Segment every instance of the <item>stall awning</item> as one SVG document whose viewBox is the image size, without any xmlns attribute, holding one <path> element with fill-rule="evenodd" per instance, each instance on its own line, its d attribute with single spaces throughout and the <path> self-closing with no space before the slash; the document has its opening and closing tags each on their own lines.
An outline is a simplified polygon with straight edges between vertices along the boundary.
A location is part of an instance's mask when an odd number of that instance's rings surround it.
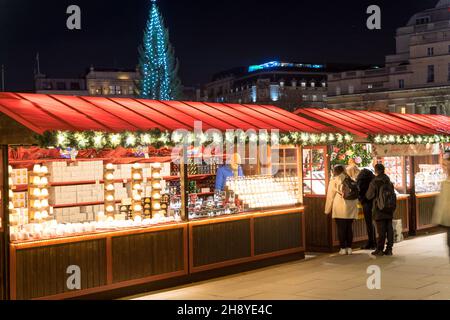
<svg viewBox="0 0 450 320">
<path fill-rule="evenodd" d="M 195 121 L 202 121 L 203 130 L 214 128 L 223 131 L 230 129 L 269 129 L 278 129 L 282 132 L 305 132 L 309 133 L 336 132 L 334 128 L 292 114 L 274 106 L 208 103 L 172 101 L 160 101 L 126 98 L 88 97 L 39 94 L 11 93 L 0 93 L 0 112 L 4 114 L 26 127 L 39 134 L 49 131 L 93 131 L 116 132 L 158 129 L 172 131 L 178 129 L 184 129 L 193 130 Z"/>
<path fill-rule="evenodd" d="M 418 114 L 407 114 L 391 113 L 395 116 L 402 119 L 407 120 L 416 124 L 432 128 L 437 131 L 441 134 L 446 134 L 446 135 L 450 134 L 450 117 L 442 115 Z"/>
<path fill-rule="evenodd" d="M 394 114 L 370 111 L 350 110 L 320 109 L 307 108 L 295 110 L 295 114 L 299 115 L 326 125 L 350 132 L 360 137 L 365 138 L 371 135 L 385 134 L 400 135 L 405 135 L 409 134 L 416 135 L 426 135 L 443 134 L 444 132 L 440 131 L 433 127 L 428 125 L 424 122 L 415 121 L 411 121 L 411 119 L 399 117 Z"/>
</svg>

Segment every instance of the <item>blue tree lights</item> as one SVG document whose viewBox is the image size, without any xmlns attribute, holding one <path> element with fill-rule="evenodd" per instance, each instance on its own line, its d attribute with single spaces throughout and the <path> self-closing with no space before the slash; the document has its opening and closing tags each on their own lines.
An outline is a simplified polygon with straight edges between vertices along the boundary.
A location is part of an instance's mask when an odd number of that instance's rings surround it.
<svg viewBox="0 0 450 320">
<path fill-rule="evenodd" d="M 144 32 L 143 45 L 139 48 L 140 58 L 140 70 L 141 74 L 140 95 L 143 98 L 162 100 L 172 100 L 180 98 L 180 88 L 181 84 L 177 75 L 178 71 L 178 62 L 174 56 L 174 50 L 170 43 L 168 30 L 164 25 L 164 21 L 155 0 L 151 0 L 152 3 L 149 18 Z"/>
</svg>

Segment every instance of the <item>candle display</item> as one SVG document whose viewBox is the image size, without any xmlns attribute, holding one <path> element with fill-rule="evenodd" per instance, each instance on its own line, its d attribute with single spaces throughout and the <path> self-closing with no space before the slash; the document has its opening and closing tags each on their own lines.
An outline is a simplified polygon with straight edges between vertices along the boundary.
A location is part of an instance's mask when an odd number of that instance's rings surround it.
<svg viewBox="0 0 450 320">
<path fill-rule="evenodd" d="M 137 217 L 142 218 L 143 213 L 142 200 L 142 195 L 143 189 L 142 185 L 143 181 L 143 169 L 139 163 L 135 163 L 132 167 L 131 173 L 132 181 L 132 217 L 135 221 Z"/>
<path fill-rule="evenodd" d="M 28 220 L 31 222 L 42 222 L 42 220 L 46 220 L 53 217 L 48 213 L 51 212 L 48 198 L 49 196 L 48 188 L 49 186 L 49 180 L 48 178 L 49 174 L 48 167 L 43 165 L 35 164 L 33 168 L 32 172 L 29 173 L 28 186 L 29 201 L 28 202 Z"/>
<path fill-rule="evenodd" d="M 152 205 L 151 204 L 152 210 L 152 217 L 157 218 L 159 218 L 166 213 L 161 211 L 161 192 L 162 188 L 161 183 L 161 164 L 159 163 L 154 163 L 152 166 Z"/>
<path fill-rule="evenodd" d="M 114 178 L 114 174 L 115 170 L 113 165 L 110 163 L 103 167 L 104 185 L 104 206 L 108 217 L 114 217 L 115 213 L 115 197 Z"/>
</svg>

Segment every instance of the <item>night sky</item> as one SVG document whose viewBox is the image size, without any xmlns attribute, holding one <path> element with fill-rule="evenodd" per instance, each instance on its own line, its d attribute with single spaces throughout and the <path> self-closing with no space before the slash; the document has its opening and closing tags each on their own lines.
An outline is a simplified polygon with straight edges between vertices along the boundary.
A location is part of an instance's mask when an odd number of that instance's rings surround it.
<svg viewBox="0 0 450 320">
<path fill-rule="evenodd" d="M 394 33 L 396 28 L 404 25 L 414 13 L 434 7 L 438 0 L 311 0 L 278 0 L 274 1 L 250 0 L 157 0 L 170 32 L 170 38 L 181 65 L 180 76 L 184 85 L 198 85 L 209 81 L 214 73 L 235 67 L 261 63 L 275 59 L 297 62 L 333 62 L 375 64 L 383 64 L 385 54 L 395 53 Z M 81 76 L 90 65 L 102 67 L 135 68 L 138 60 L 137 48 L 142 41 L 142 34 L 150 6 L 150 0 L 0 0 L 0 63 L 6 66 L 6 91 L 33 91 L 33 75 L 36 53 L 40 52 L 41 72 L 52 77 Z M 366 8 L 373 3 L 382 8 L 382 30 L 372 32 L 366 28 Z M 66 27 L 66 8 L 72 4 L 80 5 L 82 12 L 82 31 L 69 31 Z"/>
</svg>

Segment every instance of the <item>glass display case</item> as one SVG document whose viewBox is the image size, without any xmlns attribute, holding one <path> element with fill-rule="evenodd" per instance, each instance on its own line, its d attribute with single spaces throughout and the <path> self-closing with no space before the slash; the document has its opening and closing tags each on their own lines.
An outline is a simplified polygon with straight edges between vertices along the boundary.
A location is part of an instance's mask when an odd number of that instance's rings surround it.
<svg viewBox="0 0 450 320">
<path fill-rule="evenodd" d="M 400 192 L 405 193 L 406 189 L 407 176 L 405 170 L 406 163 L 405 162 L 405 157 L 401 157 L 383 157 L 378 159 L 378 162 L 383 164 L 385 167 L 385 173 L 389 176 L 391 180 L 394 184 L 396 190 Z"/>
<path fill-rule="evenodd" d="M 303 149 L 303 191 L 305 195 L 309 194 L 316 195 L 325 195 L 326 193 L 327 168 L 326 147 L 308 147 Z"/>
<path fill-rule="evenodd" d="M 447 177 L 441 165 L 437 164 L 419 164 L 419 171 L 415 175 L 415 187 L 416 193 L 435 192 L 439 192 L 441 187 L 441 182 L 448 178 Z"/>
</svg>

